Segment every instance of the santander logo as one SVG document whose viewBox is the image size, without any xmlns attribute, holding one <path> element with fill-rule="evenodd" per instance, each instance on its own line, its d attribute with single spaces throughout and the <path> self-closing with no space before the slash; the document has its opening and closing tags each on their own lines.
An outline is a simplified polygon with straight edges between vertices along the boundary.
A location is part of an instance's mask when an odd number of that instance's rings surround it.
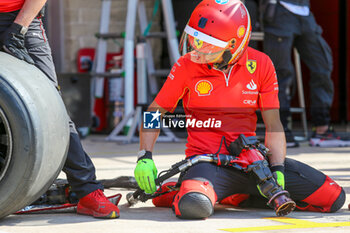
<svg viewBox="0 0 350 233">
<path fill-rule="evenodd" d="M 257 89 L 257 85 L 254 83 L 253 79 L 251 79 L 250 83 L 248 83 L 246 87 L 250 90 L 256 90 Z"/>
</svg>

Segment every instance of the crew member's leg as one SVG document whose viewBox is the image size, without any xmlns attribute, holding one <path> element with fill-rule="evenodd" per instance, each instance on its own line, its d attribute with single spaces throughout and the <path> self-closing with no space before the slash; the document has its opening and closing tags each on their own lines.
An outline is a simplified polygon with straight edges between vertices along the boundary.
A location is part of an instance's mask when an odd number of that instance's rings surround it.
<svg viewBox="0 0 350 233">
<path fill-rule="evenodd" d="M 282 6 L 277 3 L 274 19 L 273 21 L 264 21 L 264 39 L 263 43 L 264 51 L 271 59 L 274 64 L 278 78 L 279 90 L 280 112 L 281 121 L 285 129 L 288 127 L 288 119 L 290 116 L 290 105 L 291 95 L 290 90 L 295 76 L 293 62 L 292 64 L 291 55 L 293 44 L 294 36 L 299 33 L 298 27 L 299 23 L 296 17 Z"/>
<path fill-rule="evenodd" d="M 321 172 L 305 164 L 295 160 L 287 158 L 285 162 L 285 172 L 286 190 L 288 190 L 292 198 L 297 204 L 297 209 L 304 210 L 322 212 L 334 212 L 340 209 L 343 205 L 345 201 L 345 191 L 333 180 Z"/>
<path fill-rule="evenodd" d="M 331 79 L 331 74 L 333 67 L 332 52 L 326 41 L 321 37 L 322 29 L 316 22 L 313 15 L 311 14 L 306 17 L 299 17 L 302 21 L 302 34 L 295 39 L 295 45 L 297 48 L 303 61 L 311 71 L 310 88 L 311 109 L 310 110 L 311 116 L 314 126 L 322 126 L 329 125 L 330 121 L 330 109 L 332 104 L 334 91 L 333 83 Z"/>
<path fill-rule="evenodd" d="M 214 205 L 217 200 L 221 203 L 226 204 L 235 204 L 239 205 L 246 200 L 255 205 L 255 200 L 249 200 L 250 195 L 262 197 L 257 188 L 257 183 L 259 183 L 261 188 L 265 191 L 267 196 L 274 190 L 275 190 L 267 180 L 257 182 L 255 176 L 252 176 L 243 171 L 233 168 L 221 167 L 211 163 L 199 163 L 188 170 L 182 178 L 182 181 L 180 191 L 175 191 L 167 192 L 173 189 L 175 183 L 167 183 L 163 185 L 160 192 L 166 192 L 167 193 L 154 199 L 153 202 L 157 207 L 170 207 L 172 203 L 176 216 L 180 218 L 195 219 L 202 219 L 210 216 L 213 212 Z M 265 198 L 258 198 L 257 203 L 262 203 L 265 207 L 268 200 Z M 261 171 L 259 177 L 262 177 L 265 172 Z M 264 186 L 265 183 L 269 183 L 269 186 Z M 225 199 L 227 197 L 231 198 L 231 200 Z M 237 202 L 237 197 L 240 200 Z"/>
<path fill-rule="evenodd" d="M 269 33 L 265 33 L 264 46 L 264 51 L 270 57 L 273 62 L 276 69 L 276 73 L 278 78 L 279 91 L 280 111 L 281 122 L 282 122 L 284 128 L 288 128 L 288 122 L 290 115 L 290 108 L 291 94 L 290 92 L 294 77 L 294 70 L 293 65 L 291 59 L 291 51 L 293 43 L 293 37 L 281 36 L 277 36 Z"/>
<path fill-rule="evenodd" d="M 321 172 L 303 163 L 292 159 L 286 158 L 285 165 L 285 188 L 290 194 L 292 199 L 296 202 L 298 210 L 321 212 L 334 212 L 340 209 L 343 205 L 345 201 L 345 192 L 336 182 Z M 239 195 L 233 195 L 226 198 L 221 202 L 224 204 L 229 204 L 240 207 L 266 208 L 266 199 L 262 198 L 261 195 L 255 194 L 251 191 L 249 196 Z"/>
<path fill-rule="evenodd" d="M 70 142 L 66 161 L 63 170 L 66 174 L 73 191 L 75 192 L 80 200 L 78 204 L 77 211 L 78 213 L 90 215 L 100 218 L 115 218 L 119 216 L 119 211 L 118 207 L 109 201 L 102 192 L 103 186 L 97 181 L 96 181 L 94 165 L 83 149 L 78 135 L 73 122 L 70 120 L 69 124 L 70 128 Z M 25 39 L 25 46 L 27 49 L 29 54 L 35 62 L 35 66 L 41 70 L 50 80 L 59 92 L 59 89 L 50 47 L 40 18 L 35 18 L 29 27 Z M 14 21 L 19 11 L 13 11 L 15 12 L 3 13 L 0 14 L 0 32 L 6 30 Z"/>
<path fill-rule="evenodd" d="M 67 175 L 67 179 L 72 187 L 72 191 L 76 193 L 79 199 L 98 189 L 103 189 L 103 187 L 100 183 L 96 181 L 94 165 L 83 149 L 73 121 L 69 121 L 70 131 L 70 142 L 66 161 L 63 170 Z M 31 24 L 26 35 L 26 39 L 25 44 L 31 57 L 32 57 L 37 67 L 46 74 L 47 77 L 52 81 L 56 88 L 58 88 L 58 83 L 55 71 L 55 69 L 51 54 L 51 50 L 43 27 L 41 19 L 36 18 Z"/>
<path fill-rule="evenodd" d="M 169 206 L 174 198 L 173 205 L 176 215 L 181 218 L 205 218 L 210 216 L 213 212 L 214 203 L 218 200 L 221 204 L 230 204 L 241 207 L 246 207 L 267 208 L 267 199 L 261 196 L 257 188 L 256 181 L 246 173 L 233 168 L 218 167 L 217 165 L 209 163 L 200 163 L 190 168 L 184 176 L 182 184 L 180 188 L 180 192 L 173 191 L 163 200 L 161 195 L 154 204 L 157 206 Z M 292 159 L 287 158 L 285 164 L 285 168 L 286 190 L 290 193 L 291 197 L 297 204 L 297 209 L 302 210 L 324 212 L 334 212 L 340 209 L 344 203 L 345 199 L 345 194 L 343 189 L 326 175 L 319 171 L 305 164 Z"/>
<path fill-rule="evenodd" d="M 79 199 L 79 202 L 77 208 L 77 213 L 86 215 L 90 215 L 99 218 L 115 218 L 119 217 L 119 208 L 108 200 L 103 193 L 103 185 L 96 180 L 95 172 L 95 168 L 89 157 L 85 152 L 82 147 L 80 139 L 74 124 L 70 119 L 69 123 L 70 129 L 70 140 L 67 157 L 63 170 L 66 174 L 69 183 Z M 35 62 L 36 66 L 44 72 L 57 88 L 58 84 L 51 53 L 50 47 L 47 41 L 44 29 L 43 29 L 41 19 L 35 18 L 29 28 L 26 38 L 26 46 L 29 53 Z"/>
<path fill-rule="evenodd" d="M 217 165 L 209 163 L 199 163 L 189 169 L 183 177 L 183 180 L 179 191 L 174 198 L 173 207 L 176 215 L 181 218 L 196 219 L 202 219 L 210 216 L 213 212 L 215 202 L 235 193 L 241 193 L 245 192 L 246 186 L 250 186 L 255 187 L 257 193 L 258 192 L 254 181 L 246 174 L 233 168 L 218 167 Z"/>
</svg>

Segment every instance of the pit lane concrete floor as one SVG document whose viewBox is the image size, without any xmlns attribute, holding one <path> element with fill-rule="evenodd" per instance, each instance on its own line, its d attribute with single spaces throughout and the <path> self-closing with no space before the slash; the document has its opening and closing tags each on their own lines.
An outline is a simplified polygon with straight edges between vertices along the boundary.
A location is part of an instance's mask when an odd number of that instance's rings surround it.
<svg viewBox="0 0 350 233">
<path fill-rule="evenodd" d="M 35 233 L 48 232 L 53 233 L 58 232 L 63 233 L 76 232 L 93 233 L 102 232 L 106 233 L 113 232 L 135 232 L 170 233 L 189 232 L 193 233 L 232 232 L 269 232 L 273 233 L 302 232 L 350 232 L 350 211 L 346 208 L 350 200 L 350 148 L 312 148 L 305 143 L 298 148 L 287 150 L 288 157 L 302 161 L 319 169 L 334 179 L 345 188 L 347 195 L 347 201 L 341 210 L 336 213 L 327 214 L 295 211 L 286 218 L 276 218 L 273 210 L 247 209 L 238 209 L 217 205 L 213 216 L 205 220 L 183 220 L 177 219 L 169 208 L 153 208 L 151 201 L 137 204 L 131 208 L 127 206 L 125 196 L 130 190 L 116 188 L 105 190 L 106 194 L 122 193 L 123 197 L 119 205 L 121 212 L 121 218 L 112 220 L 101 220 L 90 217 L 72 213 L 66 214 L 43 214 L 21 215 L 11 215 L 0 221 L 0 233 L 31 232 Z M 96 167 L 98 179 L 107 179 L 122 176 L 132 176 L 135 165 L 136 154 L 138 150 L 138 144 L 118 144 L 114 142 L 104 142 L 104 136 L 93 135 L 83 140 L 84 147 L 91 157 Z M 167 169 L 174 163 L 182 160 L 185 143 L 158 143 L 155 148 L 154 159 L 159 171 Z M 59 178 L 66 178 L 62 172 Z"/>
</svg>

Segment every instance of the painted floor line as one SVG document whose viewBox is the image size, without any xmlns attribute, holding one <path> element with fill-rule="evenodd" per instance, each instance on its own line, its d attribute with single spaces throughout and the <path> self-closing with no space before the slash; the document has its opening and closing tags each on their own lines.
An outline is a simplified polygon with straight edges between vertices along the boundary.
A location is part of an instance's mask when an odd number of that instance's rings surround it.
<svg viewBox="0 0 350 233">
<path fill-rule="evenodd" d="M 291 229 L 310 228 L 332 227 L 337 227 L 350 226 L 350 222 L 339 222 L 325 223 L 321 223 L 304 220 L 285 217 L 275 217 L 271 218 L 265 218 L 263 219 L 271 220 L 283 223 L 290 224 L 288 225 L 280 225 L 266 226 L 254 227 L 232 228 L 221 229 L 219 230 L 230 232 L 241 232 L 258 231 L 279 230 Z"/>
</svg>

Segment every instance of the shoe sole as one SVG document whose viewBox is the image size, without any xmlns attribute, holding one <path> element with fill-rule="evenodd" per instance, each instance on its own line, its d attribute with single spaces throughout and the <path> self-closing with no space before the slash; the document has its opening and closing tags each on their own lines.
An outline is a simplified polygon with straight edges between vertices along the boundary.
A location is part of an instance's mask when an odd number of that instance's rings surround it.
<svg viewBox="0 0 350 233">
<path fill-rule="evenodd" d="M 342 141 L 337 139 L 331 140 L 325 140 L 314 138 L 316 139 L 310 139 L 310 141 L 309 145 L 315 147 L 350 147 L 350 141 Z"/>
<path fill-rule="evenodd" d="M 113 211 L 106 215 L 103 215 L 97 212 L 91 210 L 87 208 L 80 206 L 78 210 L 77 208 L 77 214 L 84 215 L 92 216 L 96 218 L 107 219 L 112 219 L 119 218 L 120 216 L 117 211 Z"/>
</svg>

